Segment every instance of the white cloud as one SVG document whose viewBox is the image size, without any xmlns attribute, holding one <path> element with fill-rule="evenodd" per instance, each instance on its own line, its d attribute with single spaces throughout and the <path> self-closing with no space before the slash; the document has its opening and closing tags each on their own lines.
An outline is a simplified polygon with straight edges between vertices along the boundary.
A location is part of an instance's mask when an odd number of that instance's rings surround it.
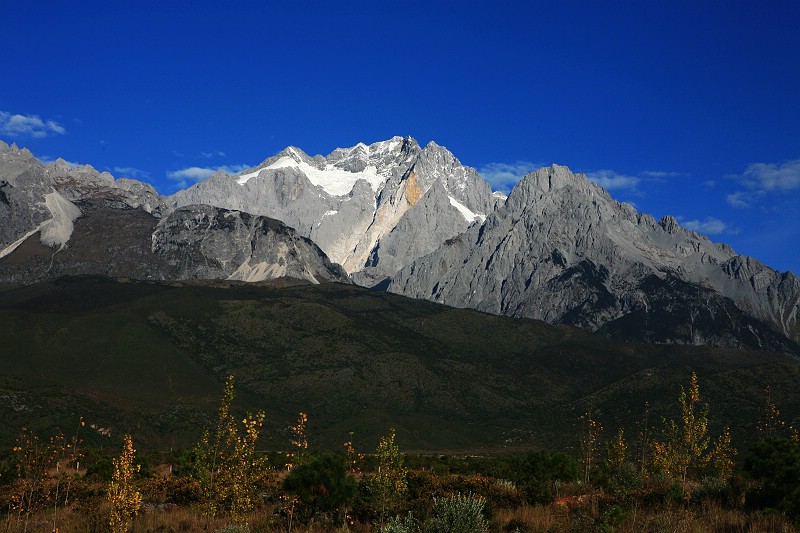
<svg viewBox="0 0 800 533">
<path fill-rule="evenodd" d="M 749 208 L 769 197 L 776 198 L 778 194 L 785 198 L 797 195 L 794 191 L 800 191 L 800 159 L 776 163 L 754 163 L 749 165 L 741 175 L 730 175 L 726 177 L 737 181 L 747 189 L 732 192 L 726 196 L 727 203 L 734 208 Z"/>
<path fill-rule="evenodd" d="M 66 160 L 62 158 L 53 157 L 49 155 L 41 155 L 39 156 L 35 156 L 40 162 L 46 165 L 52 164 L 59 160 L 59 159 L 65 163 L 72 168 L 76 168 L 84 166 L 84 164 L 72 161 Z"/>
<path fill-rule="evenodd" d="M 478 173 L 489 183 L 494 191 L 500 191 L 507 194 L 521 178 L 543 166 L 542 164 L 523 161 L 518 161 L 514 163 L 502 163 L 492 162 L 477 168 Z"/>
<path fill-rule="evenodd" d="M 691 220 L 682 222 L 682 225 L 687 228 L 698 233 L 709 235 L 715 235 L 728 232 L 731 230 L 726 223 L 714 217 L 706 217 L 703 221 L 697 220 Z"/>
<path fill-rule="evenodd" d="M 226 156 L 225 152 L 221 151 L 213 151 L 209 152 L 200 152 L 201 157 L 208 159 L 214 158 L 217 157 L 224 157 Z"/>
<path fill-rule="evenodd" d="M 658 178 L 677 177 L 683 175 L 682 173 L 669 171 L 653 171 L 649 170 L 641 173 L 644 177 Z"/>
<path fill-rule="evenodd" d="M 12 137 L 23 137 L 42 138 L 52 134 L 62 135 L 66 133 L 65 128 L 57 122 L 50 120 L 43 120 L 37 115 L 28 115 L 12 114 L 4 111 L 0 111 L 0 133 L 8 135 Z"/>
<path fill-rule="evenodd" d="M 149 173 L 146 171 L 132 167 L 114 167 L 114 171 L 123 177 L 127 177 L 139 180 L 145 179 L 149 178 Z"/>
<path fill-rule="evenodd" d="M 635 190 L 640 181 L 639 177 L 620 174 L 610 169 L 603 169 L 586 173 L 590 180 L 595 183 L 608 190 Z"/>
<path fill-rule="evenodd" d="M 782 191 L 800 189 L 800 159 L 796 160 L 786 161 L 779 164 L 755 163 L 748 166 L 743 175 L 743 179 L 746 185 L 752 188 L 765 191 Z"/>
<path fill-rule="evenodd" d="M 179 187 L 185 187 L 191 183 L 196 183 L 205 179 L 215 172 L 220 171 L 230 174 L 236 174 L 251 167 L 248 165 L 224 165 L 216 167 L 196 167 L 198 166 L 189 167 L 175 171 L 169 171 L 166 173 L 168 178 L 176 182 Z"/>
<path fill-rule="evenodd" d="M 196 182 L 205 179 L 215 172 L 215 169 L 198 167 L 189 167 L 175 171 L 167 172 L 167 178 L 174 180 L 187 180 Z"/>
<path fill-rule="evenodd" d="M 726 200 L 729 205 L 735 208 L 745 209 L 751 206 L 749 202 L 748 194 L 742 191 L 738 191 L 727 195 Z"/>
</svg>

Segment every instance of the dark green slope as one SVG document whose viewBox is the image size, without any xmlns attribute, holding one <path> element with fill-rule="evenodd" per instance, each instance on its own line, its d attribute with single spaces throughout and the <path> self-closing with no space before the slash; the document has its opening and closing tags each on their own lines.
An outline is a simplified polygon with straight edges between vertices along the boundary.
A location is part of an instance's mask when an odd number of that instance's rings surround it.
<svg viewBox="0 0 800 533">
<path fill-rule="evenodd" d="M 800 368 L 795 361 L 778 354 L 688 347 L 621 344 L 573 328 L 482 314 L 341 284 L 313 285 L 283 281 L 261 284 L 206 282 L 158 284 L 79 276 L 0 292 L 0 443 L 7 446 L 24 424 L 45 433 L 57 425 L 69 434 L 81 415 L 96 426 L 112 430 L 110 439 L 87 431 L 88 440 L 116 444 L 122 432 L 132 432 L 149 447 L 190 444 L 213 416 L 227 373 L 237 376 L 240 409 L 267 411 L 267 436 L 272 446 L 287 446 L 287 427 L 300 409 L 309 412 L 311 443 L 339 447 L 351 430 L 367 449 L 391 426 L 397 428 L 399 441 L 406 450 L 495 450 L 524 447 L 575 448 L 577 417 L 591 404 L 608 429 L 623 424 L 632 429 L 649 400 L 651 423 L 663 415 L 674 416 L 679 385 L 687 382 L 692 368 L 699 374 L 703 397 L 711 404 L 713 425 L 731 424 L 735 438 L 749 438 L 763 402 L 763 386 L 769 385 L 789 421 L 800 412 Z"/>
</svg>

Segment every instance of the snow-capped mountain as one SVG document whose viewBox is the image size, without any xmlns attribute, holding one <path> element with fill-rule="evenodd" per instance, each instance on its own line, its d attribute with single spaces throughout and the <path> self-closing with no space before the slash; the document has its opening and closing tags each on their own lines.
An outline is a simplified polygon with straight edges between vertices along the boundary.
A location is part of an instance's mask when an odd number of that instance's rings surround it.
<svg viewBox="0 0 800 533">
<path fill-rule="evenodd" d="M 498 201 L 487 184 L 474 169 L 464 166 L 446 149 L 432 142 L 423 149 L 413 138 L 395 137 L 389 140 L 368 145 L 360 143 L 353 147 L 336 149 L 327 156 L 309 156 L 297 147 L 289 147 L 252 169 L 235 176 L 219 173 L 169 198 L 168 202 L 175 207 L 197 204 L 206 204 L 280 219 L 317 243 L 329 257 L 365 283 L 373 283 L 392 274 L 415 259 L 432 251 L 444 241 L 461 233 L 473 224 L 482 222 Z"/>
<path fill-rule="evenodd" d="M 335 150 L 326 156 L 311 156 L 292 146 L 239 175 L 220 173 L 170 197 L 160 197 L 151 186 L 60 161 L 44 166 L 26 150 L 0 145 L 0 283 L 28 283 L 56 275 L 85 273 L 155 279 L 222 278 L 255 281 L 288 275 L 315 281 L 352 281 L 369 286 L 379 284 L 404 295 L 492 313 L 575 325 L 616 338 L 657 342 L 734 346 L 800 353 L 800 279 L 792 273 L 781 273 L 682 227 L 670 216 L 658 221 L 614 200 L 601 187 L 559 165 L 541 169 L 525 177 L 507 197 L 493 192 L 475 170 L 461 164 L 448 150 L 432 142 L 422 149 L 412 137 L 395 137 L 387 141 Z"/>
</svg>

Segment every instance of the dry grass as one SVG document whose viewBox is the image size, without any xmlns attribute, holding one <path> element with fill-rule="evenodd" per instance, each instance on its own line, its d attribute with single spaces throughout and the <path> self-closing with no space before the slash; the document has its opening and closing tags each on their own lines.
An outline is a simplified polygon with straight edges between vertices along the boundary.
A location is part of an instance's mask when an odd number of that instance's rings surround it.
<svg viewBox="0 0 800 533">
<path fill-rule="evenodd" d="M 146 508 L 134 521 L 132 531 L 139 532 L 178 532 L 217 531 L 234 523 L 227 517 L 218 517 L 207 520 L 203 513 L 193 508 L 168 505 Z M 80 533 L 105 532 L 109 531 L 108 521 L 109 511 L 107 502 L 98 500 L 89 505 L 85 505 L 79 508 L 72 508 L 59 511 L 56 526 L 59 533 Z M 49 510 L 35 513 L 26 524 L 24 518 L 13 514 L 6 517 L 0 524 L 0 531 L 9 533 L 54 531 L 53 511 Z M 248 513 L 246 523 L 250 526 L 250 531 L 267 533 L 287 531 L 287 525 L 284 518 L 277 514 L 270 508 L 264 508 Z M 344 531 L 341 527 L 326 525 L 295 525 L 291 531 L 314 533 L 323 533 Z M 372 531 L 371 526 L 364 524 L 353 524 L 347 531 L 354 533 L 367 533 Z"/>
<path fill-rule="evenodd" d="M 685 508 L 680 506 L 656 508 L 632 508 L 625 511 L 624 520 L 612 529 L 607 530 L 619 533 L 797 533 L 798 529 L 783 516 L 758 513 L 749 513 L 736 509 L 728 509 L 715 504 L 706 504 L 699 507 Z M 520 532 L 541 533 L 579 533 L 591 531 L 602 531 L 603 516 L 598 507 L 590 503 L 585 506 L 571 508 L 564 505 L 526 505 L 518 508 L 500 510 L 495 513 L 494 523 L 498 531 L 514 531 L 518 527 Z"/>
<path fill-rule="evenodd" d="M 713 504 L 705 504 L 697 507 L 669 506 L 654 508 L 633 507 L 625 510 L 624 519 L 611 529 L 605 530 L 623 533 L 798 533 L 798 529 L 785 517 L 760 513 L 750 513 Z M 603 511 L 597 499 L 591 499 L 586 505 L 574 506 L 553 504 L 547 505 L 524 505 L 516 508 L 495 510 L 493 518 L 494 530 L 514 532 L 517 527 L 522 533 L 580 533 L 602 531 Z M 168 504 L 156 506 L 146 506 L 134 522 L 133 532 L 174 532 L 217 531 L 232 524 L 229 518 L 219 517 L 207 521 L 202 512 L 194 508 Z M 55 525 L 61 533 L 87 533 L 108 531 L 109 508 L 105 499 L 98 498 L 91 500 L 85 500 L 72 507 L 59 510 Z M 24 518 L 12 513 L 0 521 L 0 530 L 8 533 L 54 531 L 54 517 L 52 508 L 33 514 L 26 524 Z M 288 531 L 285 519 L 271 507 L 261 507 L 246 516 L 251 531 L 268 533 Z M 295 525 L 293 531 L 311 533 L 331 533 L 348 531 L 352 533 L 368 533 L 374 530 L 369 524 L 356 523 L 345 529 L 338 525 Z"/>
</svg>

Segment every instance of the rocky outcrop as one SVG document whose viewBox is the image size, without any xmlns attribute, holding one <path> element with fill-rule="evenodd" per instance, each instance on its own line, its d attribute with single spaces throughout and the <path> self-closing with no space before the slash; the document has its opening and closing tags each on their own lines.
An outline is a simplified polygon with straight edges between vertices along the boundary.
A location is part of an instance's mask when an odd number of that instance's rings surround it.
<svg viewBox="0 0 800 533">
<path fill-rule="evenodd" d="M 283 277 L 303 279 L 316 283 L 331 281 L 347 282 L 348 276 L 339 265 L 333 264 L 321 250 L 311 241 L 298 235 L 295 230 L 274 219 L 207 206 L 198 205 L 180 208 L 161 220 L 152 235 L 152 251 L 161 257 L 169 266 L 175 278 L 228 279 L 254 282 Z"/>
<path fill-rule="evenodd" d="M 44 166 L 26 149 L 20 149 L 15 145 L 8 146 L 0 141 L 0 218 L 3 222 L 0 226 L 0 257 L 8 254 L 25 238 L 38 230 L 41 225 L 53 217 L 45 202 L 45 195 L 53 192 L 52 181 L 44 172 Z"/>
<path fill-rule="evenodd" d="M 0 214 L 4 222 L 0 227 L 0 283 L 20 284 L 66 275 L 94 274 L 141 279 L 159 279 L 219 278 L 258 281 L 280 277 L 294 277 L 316 283 L 326 281 L 349 282 L 349 278 L 339 265 L 333 264 L 313 242 L 276 220 L 208 206 L 188 206 L 176 210 L 169 207 L 150 185 L 127 179 L 115 180 L 109 173 L 101 173 L 89 166 L 76 167 L 61 160 L 45 166 L 27 151 L 2 144 L 0 148 L 0 192 Z"/>
<path fill-rule="evenodd" d="M 563 167 L 554 165 L 526 176 L 513 190 L 504 205 L 488 216 L 484 224 L 473 227 L 397 273 L 389 286 L 390 291 L 460 307 L 470 307 L 486 312 L 572 324 L 595 331 L 603 331 L 621 338 L 649 338 L 644 324 L 666 309 L 676 309 L 669 331 L 650 338 L 663 342 L 733 345 L 794 350 L 800 337 L 797 318 L 800 311 L 800 287 L 796 275 L 774 271 L 753 259 L 738 256 L 727 246 L 716 245 L 705 237 L 680 227 L 672 216 L 657 222 L 650 216 L 639 214 L 632 206 L 614 201 L 605 190 Z M 712 316 L 715 327 L 725 323 L 725 332 L 710 332 L 691 323 L 710 323 Z M 633 326 L 639 324 L 625 334 L 621 325 Z M 702 314 L 707 320 L 696 320 Z"/>
<path fill-rule="evenodd" d="M 74 220 L 82 214 L 77 204 L 83 202 L 123 209 L 142 209 L 159 217 L 165 206 L 164 202 L 152 186 L 133 180 L 124 179 L 116 180 L 107 172 L 100 172 L 88 165 L 74 166 L 61 159 L 46 165 L 37 160 L 28 150 L 0 142 L 0 219 L 4 221 L 0 226 L 0 258 L 13 252 L 24 240 L 38 233 L 43 244 L 48 246 L 63 247 L 72 235 Z"/>
</svg>

